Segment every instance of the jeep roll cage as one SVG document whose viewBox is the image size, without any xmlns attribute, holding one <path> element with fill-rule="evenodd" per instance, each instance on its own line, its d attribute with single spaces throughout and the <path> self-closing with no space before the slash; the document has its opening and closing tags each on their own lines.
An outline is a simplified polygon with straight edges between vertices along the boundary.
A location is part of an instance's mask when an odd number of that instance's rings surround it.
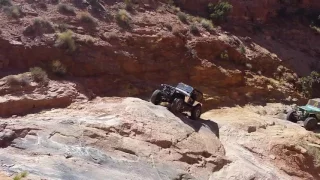
<svg viewBox="0 0 320 180">
<path fill-rule="evenodd" d="M 176 87 L 170 86 L 172 85 L 165 84 L 161 84 L 161 87 L 163 87 L 164 91 L 168 93 L 168 95 L 172 93 L 171 91 L 174 90 L 186 96 L 188 96 L 195 100 L 195 101 L 202 102 L 203 100 L 203 93 L 197 89 L 194 88 L 186 84 L 182 83 L 178 83 Z"/>
</svg>

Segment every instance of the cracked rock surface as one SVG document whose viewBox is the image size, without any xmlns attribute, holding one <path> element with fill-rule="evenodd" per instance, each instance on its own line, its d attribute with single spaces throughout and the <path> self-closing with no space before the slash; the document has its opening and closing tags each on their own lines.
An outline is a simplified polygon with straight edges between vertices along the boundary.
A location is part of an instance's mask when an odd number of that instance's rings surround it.
<svg viewBox="0 0 320 180">
<path fill-rule="evenodd" d="M 184 117 L 176 117 L 164 107 L 158 106 L 136 98 L 111 98 L 107 99 L 100 99 L 84 104 L 75 104 L 67 109 L 58 109 L 21 117 L 2 119 L 1 124 L 3 130 L 0 134 L 0 142 L 4 148 L 0 149 L 0 155 L 1 169 L 9 174 L 28 170 L 31 179 L 66 179 L 70 180 L 89 179 L 180 179 L 208 179 L 213 171 L 220 169 L 229 162 L 224 158 L 225 151 L 214 131 L 216 127 L 212 121 L 192 121 Z"/>
<path fill-rule="evenodd" d="M 297 124 L 278 119 L 292 107 L 276 104 L 267 105 L 262 107 L 252 106 L 216 109 L 204 113 L 201 120 L 193 121 L 181 115 L 174 115 L 164 107 L 155 105 L 137 98 L 98 98 L 85 103 L 76 103 L 64 109 L 54 109 L 24 116 L 1 119 L 0 124 L 0 170 L 4 175 L 12 177 L 19 172 L 25 171 L 29 173 L 28 178 L 35 180 L 47 179 L 54 180 L 106 180 L 196 180 L 282 180 L 319 179 L 320 165 L 320 140 L 316 133 L 309 132 Z"/>
</svg>

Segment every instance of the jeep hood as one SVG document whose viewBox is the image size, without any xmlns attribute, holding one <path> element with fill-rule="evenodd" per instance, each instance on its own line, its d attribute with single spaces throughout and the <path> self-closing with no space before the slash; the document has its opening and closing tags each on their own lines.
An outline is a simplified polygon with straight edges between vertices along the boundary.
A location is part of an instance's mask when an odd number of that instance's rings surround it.
<svg viewBox="0 0 320 180">
<path fill-rule="evenodd" d="M 304 109 L 302 110 L 309 111 L 320 112 L 320 109 L 316 107 L 309 105 L 305 105 L 307 106 L 301 106 L 298 108 Z"/>
</svg>

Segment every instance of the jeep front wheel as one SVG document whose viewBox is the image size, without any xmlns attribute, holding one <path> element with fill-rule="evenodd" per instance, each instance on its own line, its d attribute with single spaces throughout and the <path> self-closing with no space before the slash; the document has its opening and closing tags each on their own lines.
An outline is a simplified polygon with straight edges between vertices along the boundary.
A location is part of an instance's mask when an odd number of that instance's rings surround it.
<svg viewBox="0 0 320 180">
<path fill-rule="evenodd" d="M 161 102 L 161 91 L 159 90 L 155 90 L 152 95 L 150 99 L 151 103 L 156 104 L 154 105 L 159 105 Z"/>
<path fill-rule="evenodd" d="M 304 122 L 304 126 L 306 130 L 312 130 L 316 129 L 318 122 L 319 121 L 315 118 L 313 117 L 309 117 L 307 118 L 306 118 Z"/>
<path fill-rule="evenodd" d="M 181 112 L 183 108 L 183 103 L 184 103 L 182 99 L 178 98 L 175 98 L 172 104 L 171 105 L 171 110 L 174 112 Z"/>
<path fill-rule="evenodd" d="M 289 111 L 286 116 L 286 120 L 290 121 L 294 123 L 297 123 L 298 119 L 297 121 L 296 112 L 297 111 Z"/>
<path fill-rule="evenodd" d="M 201 111 L 201 106 L 199 105 L 194 107 L 193 107 L 191 111 L 191 119 L 196 120 L 200 118 L 202 111 L 201 113 L 202 109 Z"/>
</svg>

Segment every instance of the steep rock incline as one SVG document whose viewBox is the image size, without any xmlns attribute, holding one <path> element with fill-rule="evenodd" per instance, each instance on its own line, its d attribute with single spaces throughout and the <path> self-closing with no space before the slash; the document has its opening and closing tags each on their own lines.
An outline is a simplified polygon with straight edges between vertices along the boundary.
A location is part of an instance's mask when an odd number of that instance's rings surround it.
<svg viewBox="0 0 320 180">
<path fill-rule="evenodd" d="M 168 111 L 165 107 L 155 106 L 148 102 L 133 98 L 102 98 L 83 104 L 75 104 L 67 109 L 59 109 L 15 118 L 1 119 L 1 147 L 0 151 L 1 169 L 9 175 L 27 170 L 30 178 L 67 179 L 120 179 L 171 179 L 208 179 L 212 172 L 220 169 L 229 162 L 224 159 L 225 151 L 215 133 L 217 127 L 213 122 L 205 121 L 194 122 L 184 117 L 178 118 Z"/>
<path fill-rule="evenodd" d="M 207 120 L 192 121 L 182 116 L 177 117 L 164 107 L 156 106 L 142 100 L 134 98 L 99 98 L 89 102 L 72 104 L 68 109 L 60 109 L 0 120 L 0 170 L 9 176 L 25 171 L 29 172 L 28 177 L 32 179 L 102 179 L 108 178 L 113 180 L 128 179 L 148 179 L 156 180 L 189 179 L 209 180 L 237 179 L 278 180 L 319 179 L 319 167 L 320 139 L 314 133 L 306 131 L 298 125 L 275 118 L 283 114 L 286 109 L 281 105 L 261 107 L 253 106 L 242 108 L 230 108 L 213 110 L 203 114 L 202 118 Z M 268 109 L 268 114 L 264 113 Z"/>
<path fill-rule="evenodd" d="M 69 6 L 74 8 L 74 15 L 66 15 L 60 12 L 58 5 L 50 1 L 44 9 L 42 3 L 31 1 L 27 3 L 21 2 L 23 16 L 18 20 L 8 18 L 3 12 L 0 24 L 2 30 L 0 44 L 0 66 L 3 70 L 2 77 L 11 73 L 10 69 L 21 71 L 26 71 L 29 67 L 40 66 L 50 71 L 50 63 L 54 60 L 60 60 L 66 67 L 69 76 L 77 77 L 76 81 L 80 82 L 88 89 L 97 95 L 135 96 L 149 94 L 160 83 L 176 83 L 182 81 L 202 88 L 206 96 L 208 107 L 245 103 L 251 99 L 258 100 L 247 93 L 265 97 L 262 101 L 276 98 L 282 101 L 286 101 L 289 95 L 300 97 L 293 92 L 294 86 L 286 82 L 296 82 L 297 76 L 285 66 L 277 56 L 254 42 L 249 38 L 232 36 L 218 28 L 207 30 L 201 25 L 201 19 L 187 16 L 188 23 L 181 22 L 177 15 L 179 11 L 175 8 L 159 2 L 146 2 L 133 5 L 133 10 L 127 12 L 130 27 L 124 28 L 117 24 L 117 17 L 121 9 L 125 9 L 125 4 L 119 1 L 109 2 L 101 2 L 107 12 L 95 12 L 97 7 L 92 4 L 80 4 L 73 1 L 63 1 Z M 64 47 L 56 47 L 57 34 L 62 28 L 72 30 L 76 49 L 73 53 L 69 51 Z M 95 23 L 91 25 L 81 20 L 82 11 L 87 11 L 93 18 Z M 35 17 L 43 18 L 43 30 L 34 24 Z M 197 26 L 198 32 L 192 33 L 192 24 Z M 25 33 L 30 28 L 35 30 L 34 34 Z M 240 52 L 242 47 L 245 52 Z"/>
<path fill-rule="evenodd" d="M 233 179 L 233 177 L 238 177 L 238 179 L 268 179 L 277 180 L 320 179 L 320 174 L 319 155 L 320 151 L 319 145 L 320 141 L 318 136 L 312 132 L 307 131 L 298 125 L 278 118 L 283 118 L 285 112 L 291 109 L 291 107 L 286 107 L 280 104 L 269 104 L 264 107 L 251 106 L 232 108 L 228 108 L 210 111 L 204 114 L 203 118 L 212 120 L 219 124 L 219 132 L 221 141 L 226 150 L 226 157 L 232 162 L 217 172 L 214 172 L 211 178 L 212 180 Z"/>
</svg>

